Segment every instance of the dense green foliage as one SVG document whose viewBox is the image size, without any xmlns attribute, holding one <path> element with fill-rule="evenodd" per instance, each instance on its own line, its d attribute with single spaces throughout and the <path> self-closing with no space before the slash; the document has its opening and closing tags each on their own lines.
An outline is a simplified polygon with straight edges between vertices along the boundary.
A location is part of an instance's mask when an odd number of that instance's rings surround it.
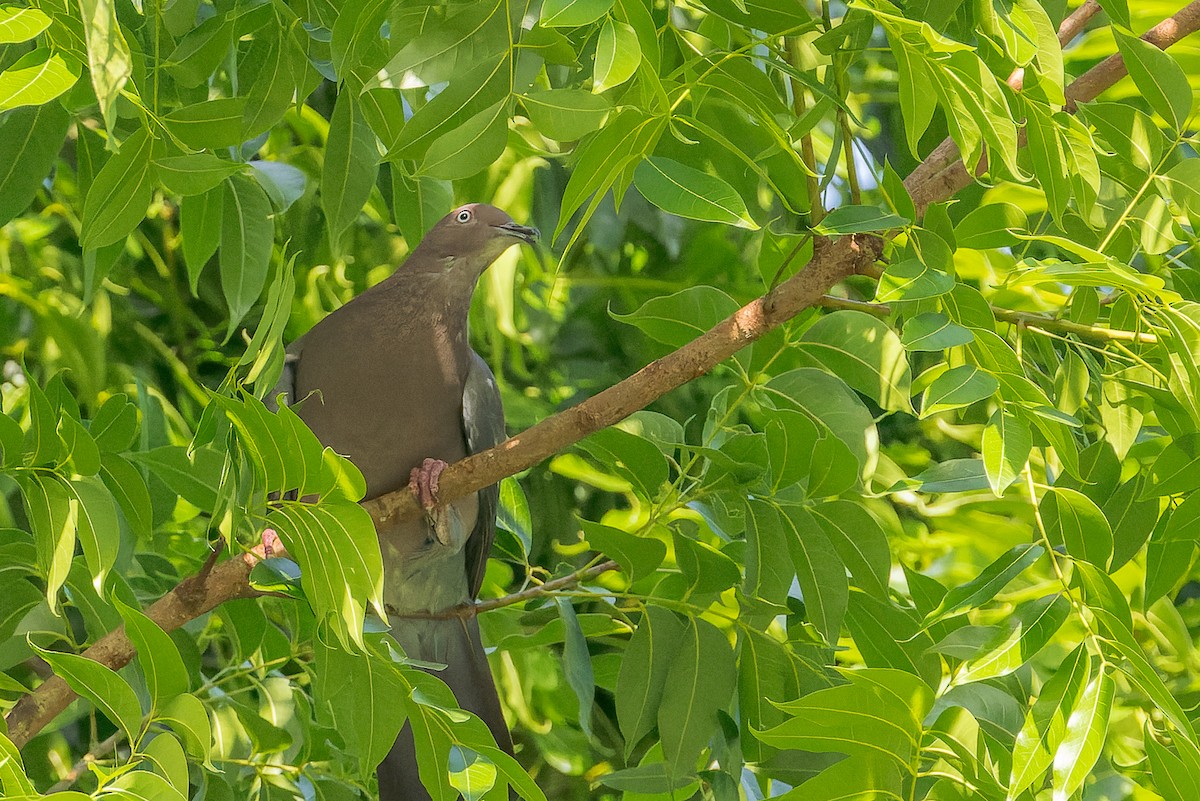
<svg viewBox="0 0 1200 801">
<path fill-rule="evenodd" d="M 1065 51 L 1054 36 L 1067 3 L 854 0 L 587 0 L 420 2 L 409 0 L 35 0 L 0 8 L 0 302 L 0 703 L 13 704 L 54 671 L 83 697 L 20 750 L 0 735 L 0 797 L 84 798 L 79 792 L 139 799 L 346 799 L 369 796 L 373 770 L 405 718 L 414 724 L 433 797 L 505 799 L 509 783 L 526 797 L 564 799 L 1108 799 L 1200 799 L 1194 550 L 1200 535 L 1200 167 L 1192 131 L 1197 52 L 1186 40 L 1168 54 L 1135 38 L 1181 4 L 1112 0 Z M 482 594 L 493 599 L 611 557 L 621 570 L 494 608 L 480 617 L 519 752 L 512 762 L 431 676 L 409 665 L 370 612 L 380 603 L 379 556 L 356 469 L 321 446 L 293 415 L 264 410 L 288 341 L 395 268 L 436 218 L 466 200 L 487 200 L 542 228 L 552 244 L 538 254 L 509 251 L 482 280 L 472 312 L 473 342 L 497 372 L 513 433 L 633 373 L 804 267 L 816 238 L 872 232 L 888 240 L 878 276 L 853 276 L 826 300 L 685 387 L 504 485 L 503 527 Z M 255 579 L 279 595 L 229 602 L 168 635 L 140 611 L 197 571 L 220 537 L 235 554 L 254 546 L 267 525 L 279 530 L 292 558 L 262 564 Z M 919 212 L 900 180 L 948 134 L 985 175 L 955 199 Z M 1074 113 L 1063 109 L 1065 83 L 1116 51 L 1132 75 Z M 77 655 L 123 621 L 139 658 L 117 672 Z M 319 493 L 320 503 L 267 502 L 269 492 Z M 1023 68 L 1022 92 L 1004 82 Z"/>
</svg>

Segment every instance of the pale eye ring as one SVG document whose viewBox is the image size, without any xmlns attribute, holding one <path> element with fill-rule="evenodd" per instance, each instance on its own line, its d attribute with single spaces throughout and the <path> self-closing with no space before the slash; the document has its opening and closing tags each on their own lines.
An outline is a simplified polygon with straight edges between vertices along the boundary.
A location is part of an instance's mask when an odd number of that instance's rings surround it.
<svg viewBox="0 0 1200 801">
<path fill-rule="evenodd" d="M 456 216 L 456 220 L 460 223 L 466 223 L 470 221 L 472 217 L 471 211 L 467 209 L 462 209 Z"/>
</svg>

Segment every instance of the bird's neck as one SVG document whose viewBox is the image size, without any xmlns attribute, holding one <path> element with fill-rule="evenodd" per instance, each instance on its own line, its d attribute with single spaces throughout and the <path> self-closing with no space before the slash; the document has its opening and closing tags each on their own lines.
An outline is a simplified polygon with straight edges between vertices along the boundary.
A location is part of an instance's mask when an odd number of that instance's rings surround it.
<svg viewBox="0 0 1200 801">
<path fill-rule="evenodd" d="M 401 327 L 406 344 L 433 358 L 446 374 L 464 373 L 469 362 L 470 349 L 467 332 L 467 320 L 476 278 L 459 269 L 443 272 L 397 273 L 378 286 L 377 301 Z"/>
</svg>

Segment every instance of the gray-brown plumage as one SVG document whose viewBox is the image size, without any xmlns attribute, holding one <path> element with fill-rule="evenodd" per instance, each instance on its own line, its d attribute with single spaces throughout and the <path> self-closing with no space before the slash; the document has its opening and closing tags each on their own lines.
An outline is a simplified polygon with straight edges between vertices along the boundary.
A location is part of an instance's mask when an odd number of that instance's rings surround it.
<svg viewBox="0 0 1200 801">
<path fill-rule="evenodd" d="M 402 488 L 412 480 L 425 497 L 435 490 L 439 462 L 450 463 L 496 444 L 504 438 L 503 413 L 493 374 L 468 344 L 467 319 L 473 289 L 484 270 L 510 245 L 536 240 L 537 230 L 516 224 L 505 212 L 482 203 L 459 207 L 437 223 L 394 274 L 329 315 L 288 348 L 289 359 L 280 388 L 321 441 L 352 460 L 366 479 L 368 499 Z M 495 529 L 498 489 L 494 487 L 449 503 L 430 518 L 387 523 L 378 531 L 384 562 L 384 598 L 392 618 L 392 633 L 410 657 L 448 665 L 437 674 L 452 688 L 460 704 L 485 720 L 499 744 L 511 752 L 511 744 L 475 619 L 423 620 L 403 616 L 440 611 L 474 598 L 480 587 Z M 418 778 L 411 729 L 408 724 L 378 771 L 381 801 L 419 801 L 430 798 Z"/>
</svg>

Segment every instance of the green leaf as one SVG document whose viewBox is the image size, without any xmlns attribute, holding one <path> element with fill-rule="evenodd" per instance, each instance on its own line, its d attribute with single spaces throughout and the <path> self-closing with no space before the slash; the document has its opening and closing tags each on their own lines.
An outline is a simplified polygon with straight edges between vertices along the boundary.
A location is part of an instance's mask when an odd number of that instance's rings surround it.
<svg viewBox="0 0 1200 801">
<path fill-rule="evenodd" d="M 422 158 L 433 142 L 448 132 L 454 130 L 479 113 L 508 98 L 511 93 L 510 73 L 511 63 L 509 54 L 505 53 L 501 58 L 486 61 L 468 73 L 455 77 L 447 87 L 421 108 L 406 122 L 396 142 L 386 156 L 389 161 Z"/>
<path fill-rule="evenodd" d="M 57 476 L 26 473 L 16 477 L 23 494 L 27 515 L 37 550 L 38 573 L 46 581 L 46 595 L 51 611 L 56 610 L 58 591 L 66 580 L 75 548 L 78 506 L 72 504 L 70 494 L 62 481 Z"/>
<path fill-rule="evenodd" d="M 1148 482 L 1144 492 L 1145 497 L 1172 495 L 1187 492 L 1200 487 L 1200 435 L 1189 434 L 1173 440 L 1159 455 L 1150 468 Z"/>
<path fill-rule="evenodd" d="M 208 714 L 203 705 L 194 695 L 185 693 L 177 696 L 160 709 L 154 720 L 168 724 L 182 738 L 189 754 L 196 759 L 207 760 L 212 743 L 211 726 Z"/>
<path fill-rule="evenodd" d="M 841 628 L 847 605 L 849 592 L 845 566 L 825 530 L 806 508 L 791 505 L 779 507 L 780 514 L 808 617 L 810 621 L 828 644 L 836 644 L 841 634 Z"/>
<path fill-rule="evenodd" d="M 1158 47 L 1141 39 L 1114 31 L 1117 44 L 1129 74 L 1141 94 L 1153 109 L 1176 130 L 1182 131 L 1190 116 L 1193 102 L 1192 90 L 1185 72 L 1173 58 Z"/>
<path fill-rule="evenodd" d="M 51 18 L 36 8 L 26 8 L 10 6 L 0 7 L 0 44 L 8 44 L 25 42 L 37 36 L 46 30 L 51 24 Z"/>
<path fill-rule="evenodd" d="M 349 91 L 338 95 L 330 125 L 321 175 L 321 201 L 331 242 L 337 248 L 343 234 L 357 218 L 368 198 L 377 174 L 378 156 L 374 135 L 363 116 L 357 100 Z"/>
<path fill-rule="evenodd" d="M 740 583 L 742 577 L 739 565 L 730 557 L 718 550 L 677 530 L 673 530 L 672 535 L 676 561 L 684 578 L 688 583 L 688 595 L 693 598 L 720 593 Z"/>
<path fill-rule="evenodd" d="M 1102 510 L 1112 528 L 1114 544 L 1112 557 L 1108 571 L 1113 572 L 1134 558 L 1142 549 L 1159 519 L 1159 503 L 1157 499 L 1140 499 L 1142 478 L 1135 478 L 1119 485 L 1116 490 L 1103 501 Z"/>
<path fill-rule="evenodd" d="M 1080 645 L 1065 658 L 1045 683 L 1027 715 L 1015 742 L 1009 792 L 1017 795 L 1043 776 L 1053 761 L 1053 757 L 1067 733 L 1067 720 L 1091 674 L 1091 668 L 1086 645 Z"/>
<path fill-rule="evenodd" d="M 1013 547 L 983 570 L 977 577 L 947 592 L 938 607 L 927 615 L 925 622 L 926 627 L 935 622 L 973 608 L 977 608 L 989 602 L 1015 578 L 1041 557 L 1045 550 L 1040 544 L 1024 544 Z"/>
<path fill-rule="evenodd" d="M 724 709 L 733 695 L 736 678 L 734 655 L 725 634 L 704 620 L 689 617 L 667 672 L 657 719 L 665 759 L 671 776 L 681 777 L 692 772 L 697 758 L 718 728 L 718 712 Z"/>
<path fill-rule="evenodd" d="M 463 801 L 479 801 L 495 786 L 498 772 L 495 764 L 474 750 L 456 744 L 450 747 L 448 763 L 451 787 L 462 793 Z"/>
<path fill-rule="evenodd" d="M 883 322 L 863 312 L 844 310 L 823 316 L 805 332 L 795 349 L 809 365 L 821 367 L 845 381 L 851 387 L 875 401 L 883 409 L 896 411 L 911 411 L 910 396 L 911 375 L 906 354 L 898 336 Z"/>
<path fill-rule="evenodd" d="M 862 756 L 843 759 L 822 771 L 816 776 L 803 782 L 792 790 L 775 797 L 779 801 L 872 801 L 884 798 L 903 798 L 903 789 L 899 770 L 895 764 L 883 759 Z"/>
<path fill-rule="evenodd" d="M 397 226 L 412 249 L 434 224 L 451 210 L 453 201 L 451 184 L 428 176 L 409 177 L 393 167 L 390 171 L 392 180 L 392 211 Z"/>
<path fill-rule="evenodd" d="M 31 643 L 30 647 L 48 663 L 57 675 L 63 679 L 77 694 L 91 702 L 111 721 L 120 727 L 130 740 L 135 740 L 141 728 L 142 712 L 135 692 L 121 676 L 102 664 L 80 655 L 45 650 Z"/>
<path fill-rule="evenodd" d="M 1071 489 L 1054 487 L 1044 495 L 1039 504 L 1039 512 L 1051 543 L 1063 542 L 1072 557 L 1088 561 L 1102 569 L 1106 568 L 1113 551 L 1113 537 L 1108 520 L 1094 502 L 1081 493 Z"/>
<path fill-rule="evenodd" d="M 740 195 L 723 180 L 667 158 L 651 157 L 639 164 L 634 173 L 634 184 L 647 201 L 667 212 L 685 218 L 722 223 L 755 230 L 759 227 L 751 218 Z"/>
<path fill-rule="evenodd" d="M 84 203 L 81 236 L 81 244 L 85 250 L 91 250 L 120 241 L 135 229 L 144 218 L 152 195 L 152 156 L 156 143 L 146 128 L 140 128 L 123 143 L 119 152 L 108 160 L 94 179 Z"/>
<path fill-rule="evenodd" d="M 227 55 L 234 40 L 234 15 L 227 13 L 219 13 L 196 24 L 195 14 L 187 20 L 186 28 L 175 48 L 166 59 L 165 69 L 181 86 L 193 88 L 205 83 Z"/>
<path fill-rule="evenodd" d="M 147 770 L 135 770 L 122 773 L 109 784 L 112 794 L 137 799 L 155 799 L 155 801 L 187 801 L 186 797 L 162 776 Z"/>
<path fill-rule="evenodd" d="M 625 574 L 635 581 L 654 572 L 664 560 L 667 550 L 666 544 L 657 538 L 632 534 L 613 527 L 590 521 L 579 519 L 579 523 L 589 546 L 618 562 Z"/>
<path fill-rule="evenodd" d="M 164 119 L 168 131 L 187 147 L 197 150 L 213 149 L 238 146 L 244 141 L 243 130 L 243 120 L 246 110 L 246 99 L 237 97 L 214 99 L 182 107 L 167 114 Z"/>
<path fill-rule="evenodd" d="M 69 57 L 45 48 L 40 48 L 25 55 L 0 75 L 0 112 L 20 107 L 45 104 L 63 94 L 78 81 L 80 66 Z"/>
<path fill-rule="evenodd" d="M 24 447 L 26 462 L 29 466 L 58 465 L 70 455 L 65 450 L 65 445 L 57 433 L 58 414 L 43 390 L 36 382 L 30 382 L 27 397 L 30 420 L 29 428 L 25 432 Z"/>
<path fill-rule="evenodd" d="M 60 103 L 47 103 L 33 108 L 21 108 L 8 113 L 0 124 L 0 224 L 5 224 L 29 208 L 44 180 L 54 166 L 63 145 L 70 122 L 70 116 Z"/>
<path fill-rule="evenodd" d="M 227 337 L 232 335 L 238 324 L 258 299 L 265 286 L 274 236 L 274 226 L 270 201 L 256 182 L 244 175 L 233 175 L 224 183 L 223 192 L 219 259 L 220 263 L 222 287 L 229 310 Z"/>
<path fill-rule="evenodd" d="M 980 205 L 961 219 L 954 229 L 954 237 L 959 248 L 988 249 L 1017 245 L 1017 240 L 1012 232 L 1027 229 L 1027 218 L 1025 213 L 1017 206 L 1010 203 L 994 203 Z"/>
<path fill-rule="evenodd" d="M 1034 173 L 1046 197 L 1047 204 L 1056 222 L 1060 224 L 1073 192 L 1071 177 L 1063 167 L 1068 163 L 1066 144 L 1060 132 L 1060 128 L 1050 111 L 1031 101 L 1026 103 L 1027 115 L 1027 144 Z"/>
<path fill-rule="evenodd" d="M 887 303 L 900 300 L 911 301 L 927 299 L 942 296 L 951 291 L 955 285 L 955 277 L 930 267 L 913 257 L 888 265 L 878 282 L 875 301 Z"/>
<path fill-rule="evenodd" d="M 145 480 L 140 471 L 125 459 L 115 454 L 106 453 L 102 455 L 101 479 L 120 507 L 133 534 L 140 537 L 150 534 L 152 522 L 152 509 L 150 496 Z"/>
<path fill-rule="evenodd" d="M 23 575 L 17 575 L 15 571 L 5 574 L 0 574 L 0 638 L 6 640 L 13 635 L 29 611 L 40 604 L 45 598 L 40 589 L 31 582 Z M 0 759 L 4 755 L 0 749 Z M 0 775 L 4 769 L 0 767 Z M 1 789 L 4 781 L 0 781 Z M 7 674 L 0 674 L 1 678 Z"/>
<path fill-rule="evenodd" d="M 988 480 L 994 494 L 1001 497 L 1005 490 L 1019 477 L 1027 462 L 1032 448 L 1032 434 L 1027 424 L 1019 417 L 999 408 L 992 415 L 984 429 L 982 440 L 981 453 Z"/>
<path fill-rule="evenodd" d="M 738 310 L 739 304 L 722 290 L 706 285 L 697 285 L 669 295 L 650 299 L 634 312 L 628 314 L 610 313 L 615 319 L 634 325 L 651 338 L 673 348 L 677 348 L 693 340 Z"/>
<path fill-rule="evenodd" d="M 612 108 L 608 98 L 580 89 L 567 88 L 530 92 L 521 97 L 521 101 L 530 119 L 543 135 L 559 141 L 573 141 L 599 129 Z"/>
<path fill-rule="evenodd" d="M 777 408 L 794 408 L 812 418 L 823 431 L 832 435 L 824 438 L 841 443 L 857 462 L 856 475 L 873 469 L 878 435 L 872 416 L 858 396 L 843 380 L 824 371 L 812 368 L 801 368 L 783 372 L 771 379 L 763 390 L 763 394 Z M 813 464 L 821 463 L 814 458 Z"/>
<path fill-rule="evenodd" d="M 761 599 L 775 605 L 785 605 L 788 592 L 795 578 L 795 571 L 789 561 L 778 558 L 789 546 L 778 510 L 768 502 L 753 498 L 747 503 L 745 572 L 744 591 L 748 597 Z"/>
<path fill-rule="evenodd" d="M 974 336 L 969 329 L 952 322 L 943 313 L 927 312 L 914 317 L 906 322 L 901 333 L 901 342 L 909 352 L 936 351 L 968 344 L 973 340 Z"/>
<path fill-rule="evenodd" d="M 74 515 L 78 522 L 77 535 L 93 578 L 93 587 L 101 594 L 108 572 L 116 562 L 120 540 L 116 502 L 104 483 L 98 478 L 90 476 L 72 478 L 67 483 Z"/>
<path fill-rule="evenodd" d="M 331 621 L 334 632 L 346 648 L 352 642 L 362 648 L 365 608 L 368 602 L 383 616 L 382 559 L 378 537 L 370 517 L 364 509 L 355 502 L 328 499 L 319 505 L 290 502 L 269 511 L 267 517 L 301 567 L 303 589 L 319 619 Z"/>
<path fill-rule="evenodd" d="M 267 131 L 279 121 L 292 104 L 296 91 L 296 78 L 293 74 L 290 30 L 282 27 L 273 35 L 255 37 L 248 52 L 238 65 L 252 77 L 243 116 L 242 135 L 243 139 L 251 139 Z M 298 57 L 307 60 L 307 54 L 297 53 Z"/>
<path fill-rule="evenodd" d="M 1101 753 L 1107 734 L 1115 690 L 1115 683 L 1106 670 L 1100 670 L 1086 685 L 1066 724 L 1067 733 L 1053 756 L 1053 801 L 1066 801 L 1074 795 L 1091 772 Z"/>
<path fill-rule="evenodd" d="M 181 222 L 182 248 L 192 294 L 196 296 L 199 279 L 204 267 L 216 252 L 221 240 L 221 229 L 224 210 L 225 187 L 216 187 L 201 195 L 184 197 L 181 203 Z"/>
<path fill-rule="evenodd" d="M 920 615 L 911 608 L 898 606 L 889 598 L 872 597 L 859 590 L 851 590 L 850 603 L 846 610 L 846 627 L 862 654 L 866 666 L 873 668 L 894 668 L 918 676 L 929 686 L 936 687 L 942 680 L 942 660 L 934 650 L 934 639 L 920 627 Z M 923 574 L 906 571 L 912 585 L 920 581 L 911 576 L 923 577 L 926 581 L 941 587 Z"/>
<path fill-rule="evenodd" d="M 124 620 L 126 632 L 136 649 L 155 708 L 162 709 L 176 697 L 188 691 L 188 673 L 178 649 L 168 634 L 141 611 L 125 604 L 115 596 L 112 601 Z"/>
<path fill-rule="evenodd" d="M 637 34 L 630 25 L 609 18 L 603 25 L 598 36 L 594 65 L 594 79 L 593 92 L 599 93 L 622 84 L 633 76 L 641 62 L 641 52 Z"/>
<path fill-rule="evenodd" d="M 514 477 L 507 477 L 500 482 L 500 503 L 498 511 L 498 525 L 513 534 L 521 546 L 522 551 L 518 558 L 527 559 L 533 548 L 533 526 L 527 499 L 519 482 Z"/>
<path fill-rule="evenodd" d="M 4 733 L 0 733 L 0 788 L 9 798 L 27 796 L 31 798 L 43 798 L 38 793 L 26 774 L 20 751 Z"/>
<path fill-rule="evenodd" d="M 422 26 L 392 58 L 381 72 L 365 83 L 366 91 L 373 91 L 379 86 L 408 85 L 417 82 L 428 85 L 452 79 L 482 62 L 500 56 L 509 45 L 508 19 L 504 13 L 500 13 L 506 6 L 496 0 L 461 5 L 461 10 L 434 24 Z M 333 29 L 335 63 L 343 26 L 342 22 L 347 16 L 361 32 L 363 26 L 378 26 L 384 22 L 388 11 L 387 3 L 371 3 L 357 18 L 343 11 Z M 354 46 L 365 39 L 359 32 L 357 37 L 348 39 L 346 61 L 353 60 Z M 523 31 L 521 46 L 525 48 L 528 31 Z M 427 18 L 422 11 L 423 23 Z"/>
<path fill-rule="evenodd" d="M 248 163 L 252 170 L 252 175 L 270 199 L 275 212 L 285 212 L 304 195 L 307 184 L 305 173 L 292 165 L 274 161 L 255 160 Z"/>
<path fill-rule="evenodd" d="M 923 393 L 920 416 L 924 418 L 942 411 L 963 407 L 992 397 L 999 388 L 999 383 L 995 377 L 971 365 L 959 365 L 948 370 L 937 377 Z"/>
<path fill-rule="evenodd" d="M 173 734 L 162 732 L 157 734 L 142 751 L 149 761 L 154 772 L 165 780 L 176 792 L 179 798 L 186 799 L 189 789 L 187 758 L 179 741 Z M 156 794 L 157 799 L 165 796 Z"/>
<path fill-rule="evenodd" d="M 88 431 L 101 451 L 108 453 L 118 453 L 127 449 L 132 445 L 137 433 L 138 422 L 136 405 L 130 402 L 126 394 L 118 393 L 109 396 L 97 411 L 90 423 Z"/>
<path fill-rule="evenodd" d="M 1190 766 L 1160 743 L 1151 730 L 1147 729 L 1144 739 L 1148 759 L 1156 787 L 1167 801 L 1187 801 L 1200 796 L 1200 778 Z"/>
<path fill-rule="evenodd" d="M 161 157 L 154 160 L 154 167 L 158 179 L 170 192 L 183 196 L 203 194 L 218 186 L 228 177 L 241 170 L 243 166 L 207 153 L 198 153 L 179 156 Z"/>
<path fill-rule="evenodd" d="M 1000 628 L 1000 635 L 985 644 L 982 650 L 963 665 L 955 679 L 955 683 L 973 682 L 1011 674 L 1027 663 L 1051 641 L 1065 622 L 1071 612 L 1071 603 L 1063 595 L 1051 595 L 1018 605 Z"/>
<path fill-rule="evenodd" d="M 650 440 L 617 428 L 608 428 L 595 433 L 578 444 L 580 448 L 592 455 L 595 460 L 618 475 L 629 481 L 632 489 L 645 499 L 654 499 L 668 478 L 669 472 L 667 462 L 661 451 Z"/>
<path fill-rule="evenodd" d="M 361 653 L 344 650 L 335 643 L 328 642 L 324 628 L 314 640 L 314 652 L 319 670 L 315 674 L 314 693 L 318 720 L 331 725 L 344 737 L 352 753 L 357 756 L 361 772 L 365 774 L 381 762 L 391 748 L 406 718 L 408 704 L 404 702 L 410 690 L 397 672 L 399 666 L 392 661 L 397 649 L 390 637 L 378 634 L 368 635 L 368 647 Z"/>
<path fill-rule="evenodd" d="M 862 503 L 846 500 L 835 500 L 812 506 L 812 515 L 826 533 L 857 587 L 878 598 L 887 598 L 891 563 L 891 557 L 887 537 L 881 525 Z"/>
<path fill-rule="evenodd" d="M 111 0 L 78 0 L 84 26 L 88 63 L 93 87 L 108 131 L 115 130 L 117 100 L 133 73 L 131 54 L 118 21 L 115 3 Z"/>
<path fill-rule="evenodd" d="M 574 692 L 578 701 L 579 725 L 586 736 L 592 737 L 591 719 L 596 687 L 587 641 L 574 610 L 569 599 L 560 597 L 554 600 L 563 623 L 565 636 L 563 654 L 563 668 L 568 684 Z"/>
<path fill-rule="evenodd" d="M 153 475 L 160 479 L 174 492 L 199 509 L 210 510 L 215 508 L 224 460 L 223 454 L 211 448 L 199 448 L 189 455 L 187 446 L 164 446 L 147 451 L 128 454 L 131 459 L 148 467 Z"/>
<path fill-rule="evenodd" d="M 816 233 L 827 236 L 837 236 L 850 234 L 883 231 L 908 226 L 912 221 L 878 207 L 866 206 L 844 205 L 833 210 L 813 229 Z"/>
<path fill-rule="evenodd" d="M 547 27 L 575 27 L 588 24 L 596 21 L 606 14 L 613 5 L 613 0 L 547 0 L 542 7 L 540 19 L 540 25 Z"/>
<path fill-rule="evenodd" d="M 850 683 L 813 692 L 798 700 L 777 704 L 789 717 L 783 724 L 755 734 L 763 742 L 781 748 L 844 753 L 852 757 L 872 758 L 882 756 L 892 759 L 904 770 L 910 765 L 920 744 L 922 720 L 932 706 L 933 691 L 917 676 L 899 671 L 876 668 L 847 672 Z"/>
<path fill-rule="evenodd" d="M 812 474 L 812 458 L 822 436 L 816 425 L 804 413 L 787 409 L 779 409 L 773 413 L 765 428 L 766 442 L 772 477 L 772 488 L 777 491 L 781 488 L 791 486 Z M 855 464 L 850 470 L 856 475 L 858 470 Z M 821 465 L 817 466 L 817 474 L 821 474 Z"/>
<path fill-rule="evenodd" d="M 426 153 L 421 169 L 422 173 L 439 179 L 450 180 L 467 178 L 480 172 L 496 162 L 504 152 L 508 139 L 508 102 L 500 101 L 463 122 L 460 126 L 446 133 L 433 142 Z"/>
<path fill-rule="evenodd" d="M 606 192 L 621 180 L 629 166 L 638 162 L 652 151 L 664 127 L 662 118 L 648 116 L 635 108 L 626 108 L 608 120 L 607 124 L 594 134 L 583 140 L 576 151 L 576 163 L 563 194 L 560 213 L 553 237 L 557 239 L 580 207 L 591 198 L 579 224 L 580 228 L 585 225 Z M 568 248 L 580 234 L 578 228 L 568 243 Z"/>
</svg>

